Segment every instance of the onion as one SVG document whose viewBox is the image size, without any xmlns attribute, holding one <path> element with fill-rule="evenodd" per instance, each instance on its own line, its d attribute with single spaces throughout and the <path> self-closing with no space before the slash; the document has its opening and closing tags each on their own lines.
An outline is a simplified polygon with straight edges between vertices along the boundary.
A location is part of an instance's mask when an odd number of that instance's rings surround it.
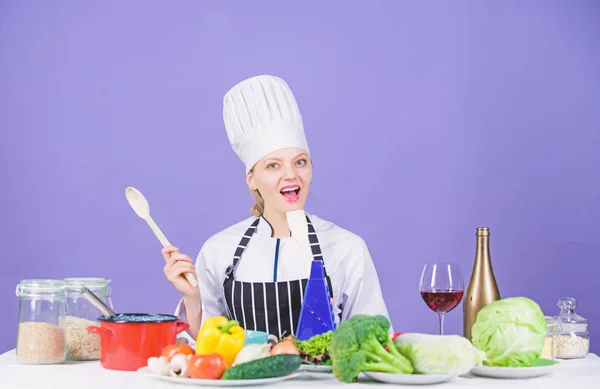
<svg viewBox="0 0 600 389">
<path fill-rule="evenodd" d="M 284 340 L 274 345 L 270 352 L 271 355 L 286 354 L 291 354 L 300 355 L 299 351 L 293 344 L 290 340 Z"/>
</svg>

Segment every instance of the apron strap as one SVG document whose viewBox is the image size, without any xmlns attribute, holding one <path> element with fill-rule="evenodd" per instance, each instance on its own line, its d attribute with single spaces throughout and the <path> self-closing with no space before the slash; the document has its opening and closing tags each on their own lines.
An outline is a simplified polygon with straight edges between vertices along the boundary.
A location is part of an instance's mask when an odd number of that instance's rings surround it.
<svg viewBox="0 0 600 389">
<path fill-rule="evenodd" d="M 246 231 L 244 235 L 241 239 L 235 251 L 233 261 L 231 265 L 227 268 L 225 273 L 226 277 L 226 281 L 231 277 L 235 278 L 235 271 L 243 253 L 245 250 L 260 221 L 260 218 L 257 218 Z"/>
</svg>

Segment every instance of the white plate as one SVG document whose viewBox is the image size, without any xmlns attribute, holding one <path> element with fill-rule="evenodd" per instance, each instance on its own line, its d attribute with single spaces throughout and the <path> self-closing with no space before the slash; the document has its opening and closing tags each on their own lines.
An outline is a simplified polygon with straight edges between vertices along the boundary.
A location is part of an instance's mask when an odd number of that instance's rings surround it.
<svg viewBox="0 0 600 389">
<path fill-rule="evenodd" d="M 378 372 L 369 372 L 363 371 L 362 373 L 366 376 L 374 380 L 385 383 L 393 384 L 416 385 L 424 385 L 440 383 L 448 381 L 454 378 L 456 375 L 428 374 L 394 374 Z"/>
<path fill-rule="evenodd" d="M 332 366 L 330 365 L 318 365 L 302 364 L 299 370 L 309 372 L 331 372 L 332 370 Z"/>
<path fill-rule="evenodd" d="M 471 370 L 471 374 L 483 377 L 494 378 L 508 379 L 531 378 L 542 376 L 551 373 L 554 369 L 558 362 L 555 361 L 543 360 L 544 361 L 542 366 L 528 367 L 499 367 L 481 366 L 475 367 Z"/>
<path fill-rule="evenodd" d="M 228 387 L 237 386 L 249 386 L 264 385 L 278 382 L 294 378 L 302 374 L 301 372 L 295 372 L 285 376 L 279 377 L 260 379 L 238 380 L 221 380 L 199 379 L 164 376 L 154 373 L 147 367 L 142 367 L 137 371 L 157 380 L 167 381 L 178 384 L 196 386 Z"/>
</svg>

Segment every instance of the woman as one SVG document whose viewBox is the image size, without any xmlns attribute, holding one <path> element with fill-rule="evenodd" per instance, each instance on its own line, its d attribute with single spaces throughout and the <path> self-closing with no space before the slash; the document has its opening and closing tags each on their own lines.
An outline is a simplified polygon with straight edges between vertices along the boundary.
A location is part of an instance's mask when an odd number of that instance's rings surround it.
<svg viewBox="0 0 600 389">
<path fill-rule="evenodd" d="M 164 271 L 167 278 L 183 296 L 175 314 L 190 324 L 188 334 L 182 334 L 192 344 L 204 318 L 223 316 L 238 320 L 245 329 L 263 330 L 280 338 L 296 332 L 304 291 L 311 267 L 303 260 L 301 249 L 291 235 L 285 212 L 303 210 L 312 179 L 312 167 L 309 150 L 299 109 L 293 95 L 285 81 L 274 76 L 258 76 L 243 81 L 232 88 L 224 97 L 224 121 L 232 148 L 244 163 L 246 168 L 246 181 L 255 199 L 252 216 L 210 237 L 199 252 L 195 266 L 189 256 L 179 253 L 177 247 L 169 247 L 162 250 L 166 263 Z M 375 269 L 366 244 L 359 236 L 316 216 L 307 214 L 313 259 L 323 261 L 333 305 L 333 312 L 337 323 L 359 313 L 388 315 Z M 200 288 L 195 288 L 182 276 L 185 272 L 195 274 Z"/>
</svg>

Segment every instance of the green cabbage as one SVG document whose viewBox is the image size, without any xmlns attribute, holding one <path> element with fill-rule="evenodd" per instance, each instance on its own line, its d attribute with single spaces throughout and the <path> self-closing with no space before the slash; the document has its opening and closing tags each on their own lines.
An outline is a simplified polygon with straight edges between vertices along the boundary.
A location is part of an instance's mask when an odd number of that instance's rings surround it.
<svg viewBox="0 0 600 389">
<path fill-rule="evenodd" d="M 398 351 L 410 360 L 414 368 L 415 373 L 422 374 L 449 374 L 460 375 L 468 373 L 473 367 L 481 365 L 485 357 L 484 353 L 473 346 L 469 340 L 463 337 L 456 335 L 435 335 L 416 333 L 406 333 L 399 336 L 395 339 L 394 343 Z"/>
<path fill-rule="evenodd" d="M 523 297 L 512 297 L 492 302 L 480 310 L 471 331 L 473 344 L 478 348 L 486 353 L 486 364 L 492 366 L 515 367 L 528 367 L 533 366 L 535 361 L 539 358 L 543 349 L 546 335 L 546 323 L 543 312 L 537 303 L 530 299 Z"/>
</svg>

